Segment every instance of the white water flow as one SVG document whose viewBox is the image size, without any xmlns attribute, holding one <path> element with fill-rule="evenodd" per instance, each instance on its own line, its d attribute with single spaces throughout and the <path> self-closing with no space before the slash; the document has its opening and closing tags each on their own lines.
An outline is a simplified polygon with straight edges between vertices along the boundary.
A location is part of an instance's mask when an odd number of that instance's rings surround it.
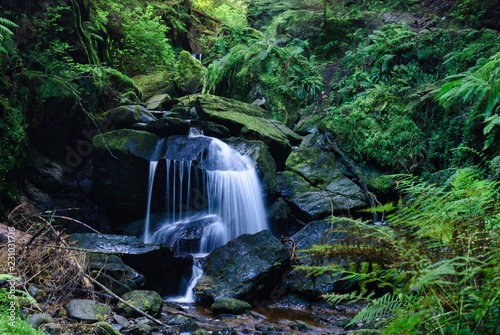
<svg viewBox="0 0 500 335">
<path fill-rule="evenodd" d="M 252 160 L 248 157 L 240 154 L 225 143 L 212 137 L 205 154 L 199 162 L 184 160 L 166 159 L 166 201 L 164 218 L 151 229 L 150 215 L 152 190 L 156 166 L 150 165 L 150 182 L 148 192 L 148 211 L 145 222 L 144 241 L 150 243 L 164 243 L 174 246 L 178 251 L 189 252 L 199 256 L 208 254 L 214 249 L 243 234 L 252 234 L 268 228 L 263 194 L 259 178 Z M 201 271 L 195 263 L 192 271 L 193 275 L 186 288 L 178 302 L 195 302 L 192 290 L 201 275 Z"/>
<path fill-rule="evenodd" d="M 198 259 L 194 259 L 192 269 L 192 275 L 184 290 L 185 293 L 183 295 L 171 297 L 165 300 L 170 302 L 183 303 L 191 303 L 195 302 L 195 297 L 193 289 L 198 281 L 201 277 L 203 273 L 202 268 L 201 270 L 201 265 Z"/>
</svg>

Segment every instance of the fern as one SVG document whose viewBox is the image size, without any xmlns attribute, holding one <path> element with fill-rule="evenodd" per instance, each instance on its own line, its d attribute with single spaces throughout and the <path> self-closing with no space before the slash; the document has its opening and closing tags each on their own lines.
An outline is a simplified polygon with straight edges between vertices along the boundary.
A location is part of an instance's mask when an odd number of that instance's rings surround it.
<svg viewBox="0 0 500 335">
<path fill-rule="evenodd" d="M 488 149 L 493 141 L 496 131 L 493 127 L 496 123 L 496 115 L 491 115 L 499 108 L 500 102 L 500 51 L 492 56 L 487 60 L 479 59 L 476 66 L 461 74 L 447 77 L 448 83 L 442 86 L 437 99 L 445 108 L 449 109 L 453 106 L 459 103 L 464 103 L 471 106 L 471 113 L 468 117 L 468 121 L 471 122 L 479 117 L 485 119 L 486 124 L 483 129 L 483 133 L 488 136 L 484 142 L 483 149 Z"/>
<path fill-rule="evenodd" d="M 354 324 L 374 319 L 374 318 L 390 314 L 393 314 L 400 309 L 403 303 L 401 300 L 402 295 L 398 295 L 391 293 L 386 293 L 381 297 L 371 300 L 369 304 L 364 308 L 349 322 L 348 326 Z"/>
</svg>

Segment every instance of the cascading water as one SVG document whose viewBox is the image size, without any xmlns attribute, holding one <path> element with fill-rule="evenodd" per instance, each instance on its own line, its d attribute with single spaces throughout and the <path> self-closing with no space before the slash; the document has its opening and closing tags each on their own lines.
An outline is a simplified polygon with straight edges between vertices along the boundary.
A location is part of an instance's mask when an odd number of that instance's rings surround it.
<svg viewBox="0 0 500 335">
<path fill-rule="evenodd" d="M 210 141 L 205 152 L 198 161 L 165 159 L 166 179 L 166 192 L 165 213 L 162 219 L 151 229 L 150 214 L 153 183 L 157 162 L 150 162 L 150 169 L 147 212 L 145 222 L 144 241 L 150 243 L 162 243 L 173 245 L 178 251 L 191 252 L 200 257 L 209 253 L 215 248 L 242 234 L 252 234 L 268 228 L 263 193 L 255 167 L 251 159 L 240 154 L 220 140 L 199 135 L 190 138 L 203 138 Z M 194 264 L 190 282 L 179 302 L 193 302 L 192 290 L 201 274 Z"/>
</svg>

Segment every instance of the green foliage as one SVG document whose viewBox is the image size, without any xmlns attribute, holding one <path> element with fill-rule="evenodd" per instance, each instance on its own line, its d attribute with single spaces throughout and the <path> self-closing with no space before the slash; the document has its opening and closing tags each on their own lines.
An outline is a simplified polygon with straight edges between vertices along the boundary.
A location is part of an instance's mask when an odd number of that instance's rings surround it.
<svg viewBox="0 0 500 335">
<path fill-rule="evenodd" d="M 500 288 L 497 283 L 500 275 L 500 253 L 497 247 L 500 235 L 500 183 L 485 180 L 475 168 L 455 170 L 450 178 L 439 184 L 433 184 L 408 176 L 400 176 L 398 185 L 403 191 L 403 198 L 386 218 L 390 224 L 385 226 L 369 225 L 358 220 L 352 220 L 350 226 L 338 226 L 344 237 L 338 241 L 327 241 L 331 245 L 314 246 L 309 254 L 320 262 L 326 259 L 342 264 L 351 264 L 348 268 L 338 265 L 330 268 L 345 273 L 343 280 L 359 280 L 360 291 L 356 294 L 341 295 L 333 293 L 324 296 L 331 302 L 366 299 L 370 303 L 351 323 L 362 321 L 384 315 L 393 316 L 388 325 L 383 331 L 384 334 L 428 334 L 436 331 L 442 334 L 484 334 L 495 333 L 498 327 Z M 377 297 L 371 292 L 376 287 L 390 292 Z M 318 266 L 312 273 L 330 270 Z"/>
<path fill-rule="evenodd" d="M 498 19 L 500 15 L 499 0 L 458 0 L 452 13 L 451 16 L 459 22 L 464 25 L 476 28 L 482 27 L 486 27 L 499 30 L 500 26 Z"/>
<path fill-rule="evenodd" d="M 145 74 L 164 71 L 173 67 L 175 59 L 175 54 L 166 35 L 169 29 L 162 21 L 160 14 L 153 6 L 149 5 L 144 9 L 140 7 L 130 8 L 124 5 L 113 5 L 109 11 L 102 11 L 101 15 L 107 18 L 106 24 L 120 37 L 114 42 L 117 44 L 113 51 L 113 66 L 122 68 L 128 75 Z"/>
<path fill-rule="evenodd" d="M 483 149 L 488 149 L 493 142 L 497 133 L 497 127 L 494 126 L 499 123 L 500 107 L 500 52 L 494 55 L 487 60 L 483 59 L 479 60 L 476 66 L 471 68 L 465 72 L 458 75 L 453 75 L 446 78 L 447 82 L 440 88 L 440 92 L 437 98 L 446 109 L 450 109 L 456 105 L 463 104 L 471 106 L 470 111 L 467 116 L 467 123 L 471 129 L 474 121 L 478 118 L 484 119 L 485 125 L 482 133 L 487 136 L 483 141 Z"/>
<path fill-rule="evenodd" d="M 396 86 L 375 85 L 356 96 L 354 101 L 344 104 L 339 107 L 330 108 L 324 122 L 325 127 L 334 133 L 340 143 L 359 159 L 365 159 L 376 162 L 382 166 L 411 171 L 413 165 L 417 164 L 421 150 L 423 135 L 414 122 L 403 100 L 397 96 L 397 90 Z"/>
<path fill-rule="evenodd" d="M 45 333 L 41 331 L 36 330 L 30 325 L 23 320 L 22 321 L 19 317 L 15 317 L 13 323 L 6 313 L 0 313 L 0 333 L 3 334 L 29 335 L 44 335 Z"/>
<path fill-rule="evenodd" d="M 18 27 L 16 24 L 6 18 L 0 17 L 0 52 L 6 53 L 8 52 L 6 48 L 2 45 L 6 37 L 12 35 L 13 33 L 10 28 L 14 28 Z"/>
<path fill-rule="evenodd" d="M 251 40 L 247 43 L 239 44 L 232 48 L 226 56 L 212 63 L 209 68 L 208 81 L 209 90 L 215 93 L 235 96 L 245 101 L 253 98 L 248 94 L 259 90 L 272 107 L 273 114 L 285 121 L 295 121 L 297 108 L 305 105 L 314 101 L 322 88 L 322 80 L 314 68 L 311 60 L 306 59 L 304 52 L 308 43 L 295 39 L 288 42 L 276 37 L 276 32 L 271 31 L 257 39 Z"/>
</svg>

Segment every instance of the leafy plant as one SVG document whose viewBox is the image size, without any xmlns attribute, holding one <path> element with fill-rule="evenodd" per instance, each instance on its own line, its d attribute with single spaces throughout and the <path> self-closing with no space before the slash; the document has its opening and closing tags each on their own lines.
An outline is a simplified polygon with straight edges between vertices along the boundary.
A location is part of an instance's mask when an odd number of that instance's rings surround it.
<svg viewBox="0 0 500 335">
<path fill-rule="evenodd" d="M 308 60 L 304 54 L 307 43 L 299 40 L 292 40 L 287 43 L 285 39 L 277 38 L 276 33 L 271 31 L 261 35 L 258 39 L 253 39 L 233 47 L 227 55 L 212 63 L 209 68 L 208 81 L 209 90 L 219 94 L 232 95 L 245 101 L 253 99 L 252 93 L 262 96 L 269 102 L 276 117 L 292 123 L 296 118 L 297 108 L 313 102 L 316 98 L 322 86 L 322 81 L 312 64 L 312 60 Z"/>
<path fill-rule="evenodd" d="M 323 123 L 327 129 L 334 133 L 341 145 L 358 158 L 365 159 L 376 162 L 380 165 L 409 171 L 417 164 L 421 150 L 423 135 L 411 118 L 411 113 L 406 107 L 402 99 L 396 95 L 397 88 L 393 86 L 381 85 L 375 85 L 356 96 L 352 102 L 345 103 L 339 107 L 333 107 L 329 109 Z"/>
<path fill-rule="evenodd" d="M 13 34 L 13 32 L 9 29 L 18 27 L 15 23 L 5 18 L 1 17 L 0 18 L 0 51 L 6 53 L 7 53 L 7 49 L 5 49 L 2 45 L 3 40 L 4 42 L 5 37 Z"/>
<path fill-rule="evenodd" d="M 309 255 L 321 259 L 335 260 L 339 265 L 328 267 L 300 267 L 314 274 L 327 271 L 341 271 L 345 275 L 342 280 L 358 280 L 360 289 L 358 294 L 341 295 L 333 293 L 324 296 L 329 302 L 366 299 L 370 303 L 351 323 L 363 321 L 384 315 L 391 318 L 382 334 L 428 334 L 434 332 L 442 334 L 484 334 L 495 333 L 499 326 L 499 307 L 500 289 L 497 283 L 500 276 L 500 253 L 498 249 L 500 221 L 499 190 L 500 183 L 485 180 L 475 168 L 457 169 L 450 178 L 439 184 L 433 184 L 408 176 L 400 176 L 398 185 L 403 191 L 403 198 L 397 206 L 382 208 L 393 211 L 387 217 L 389 224 L 385 226 L 370 225 L 353 219 L 349 227 L 338 225 L 343 237 L 340 241 L 329 241 L 329 245 L 313 246 Z M 374 297 L 373 289 L 390 292 Z M 348 269 L 341 266 L 347 260 L 351 260 Z"/>
<path fill-rule="evenodd" d="M 498 116 L 500 105 L 500 52 L 493 55 L 487 60 L 482 59 L 478 61 L 477 65 L 463 73 L 457 75 L 447 76 L 447 82 L 440 89 L 437 98 L 446 109 L 450 109 L 458 104 L 464 104 L 471 106 L 467 118 L 468 125 L 471 129 L 473 122 L 480 118 L 484 120 L 485 124 L 483 130 L 483 134 L 487 136 L 484 141 L 483 150 L 488 149 L 493 142 L 497 133 L 495 125 L 498 124 Z"/>
</svg>

